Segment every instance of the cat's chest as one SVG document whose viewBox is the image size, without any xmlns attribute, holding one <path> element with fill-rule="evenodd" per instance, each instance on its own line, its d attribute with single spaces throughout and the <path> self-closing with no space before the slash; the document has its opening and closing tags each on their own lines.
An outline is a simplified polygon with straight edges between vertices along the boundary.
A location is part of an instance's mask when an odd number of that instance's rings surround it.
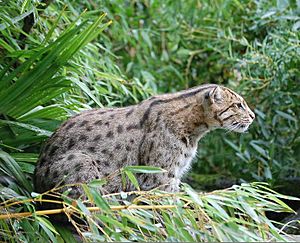
<svg viewBox="0 0 300 243">
<path fill-rule="evenodd" d="M 188 171 L 191 165 L 193 159 L 196 155 L 197 151 L 197 147 L 192 147 L 194 148 L 184 149 L 183 152 L 178 157 L 174 167 L 175 176 L 179 178 L 183 176 L 182 175 Z"/>
</svg>

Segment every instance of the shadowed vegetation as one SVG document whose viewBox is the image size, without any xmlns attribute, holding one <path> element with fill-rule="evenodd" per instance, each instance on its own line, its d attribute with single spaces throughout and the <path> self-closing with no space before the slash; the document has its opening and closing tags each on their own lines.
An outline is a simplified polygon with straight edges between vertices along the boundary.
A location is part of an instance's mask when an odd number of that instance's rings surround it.
<svg viewBox="0 0 300 243">
<path fill-rule="evenodd" d="M 166 196 L 162 191 L 136 192 L 139 196 L 131 203 L 127 194 L 101 196 L 93 189 L 106 181 L 96 181 L 88 185 L 81 185 L 91 202 L 102 210 L 94 214 L 90 214 L 87 203 L 80 200 L 72 203 L 66 196 L 64 206 L 86 221 L 87 225 L 77 225 L 77 233 L 90 242 L 107 240 L 128 241 L 241 241 L 288 240 L 279 234 L 282 226 L 265 217 L 265 211 L 292 212 L 291 208 L 281 201 L 294 198 L 275 193 L 269 187 L 294 196 L 300 195 L 292 182 L 300 179 L 300 139 L 299 120 L 300 94 L 299 90 L 300 64 L 300 8 L 299 1 L 288 0 L 266 1 L 199 1 L 195 0 L 175 1 L 67 0 L 52 1 L 16 0 L 0 2 L 0 174 L 1 178 L 0 195 L 1 200 L 0 211 L 3 216 L 9 213 L 32 212 L 31 217 L 0 219 L 0 238 L 7 242 L 72 241 L 70 230 L 59 225 L 53 225 L 47 216 L 34 214 L 38 201 L 46 198 L 33 192 L 32 176 L 41 146 L 57 127 L 69 117 L 83 110 L 99 107 L 125 106 L 136 103 L 156 93 L 171 92 L 205 83 L 216 83 L 229 87 L 243 95 L 256 114 L 256 121 L 245 135 L 232 134 L 216 131 L 208 135 L 200 144 L 198 154 L 191 174 L 186 176 L 186 181 L 199 190 L 213 190 L 239 184 L 227 189 L 202 194 L 193 190 L 185 183 L 182 187 L 182 193 Z M 125 168 L 121 173 L 135 184 L 134 171 Z M 121 206 L 134 204 L 137 209 L 112 210 L 109 206 Z M 148 168 L 149 172 L 158 172 L 153 168 Z M 251 183 L 255 181 L 269 184 Z"/>
</svg>

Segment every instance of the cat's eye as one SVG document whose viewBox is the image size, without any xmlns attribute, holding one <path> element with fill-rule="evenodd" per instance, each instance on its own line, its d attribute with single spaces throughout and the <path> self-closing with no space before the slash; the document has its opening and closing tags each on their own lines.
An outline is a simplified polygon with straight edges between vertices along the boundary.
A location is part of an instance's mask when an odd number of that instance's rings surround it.
<svg viewBox="0 0 300 243">
<path fill-rule="evenodd" d="M 238 103 L 236 104 L 239 109 L 245 110 L 245 108 L 242 103 Z"/>
</svg>

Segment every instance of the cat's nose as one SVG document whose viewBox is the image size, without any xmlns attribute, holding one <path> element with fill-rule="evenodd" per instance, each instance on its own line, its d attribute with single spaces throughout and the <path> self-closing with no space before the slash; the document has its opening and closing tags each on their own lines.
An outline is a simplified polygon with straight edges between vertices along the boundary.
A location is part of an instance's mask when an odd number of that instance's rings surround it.
<svg viewBox="0 0 300 243">
<path fill-rule="evenodd" d="M 250 109 L 249 114 L 249 115 L 252 119 L 253 121 L 255 118 L 255 116 L 254 111 L 253 113 Z"/>
</svg>

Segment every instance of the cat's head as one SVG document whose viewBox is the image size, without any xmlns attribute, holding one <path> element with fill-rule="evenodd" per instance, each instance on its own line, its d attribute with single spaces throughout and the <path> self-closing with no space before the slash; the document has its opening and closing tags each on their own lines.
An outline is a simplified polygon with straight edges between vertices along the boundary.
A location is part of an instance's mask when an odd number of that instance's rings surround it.
<svg viewBox="0 0 300 243">
<path fill-rule="evenodd" d="M 233 91 L 225 87 L 220 86 L 216 86 L 209 91 L 205 93 L 205 101 L 207 105 L 208 109 L 206 111 L 209 118 L 207 122 L 211 127 L 216 128 L 223 128 L 232 131 L 241 132 L 245 132 L 253 121 L 255 117 L 255 115 L 248 106 L 245 100 L 241 96 L 237 94 Z"/>
</svg>

